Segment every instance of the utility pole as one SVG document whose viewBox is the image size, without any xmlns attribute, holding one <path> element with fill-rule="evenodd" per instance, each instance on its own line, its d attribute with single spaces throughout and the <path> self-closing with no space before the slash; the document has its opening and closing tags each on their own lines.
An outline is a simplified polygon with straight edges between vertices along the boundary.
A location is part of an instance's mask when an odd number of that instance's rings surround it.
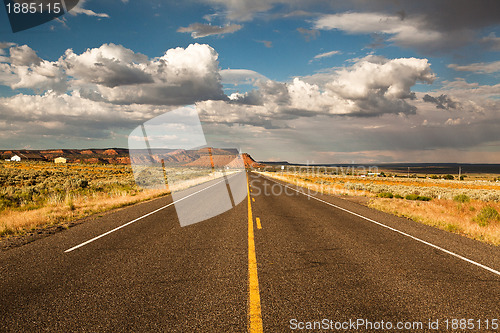
<svg viewBox="0 0 500 333">
<path fill-rule="evenodd" d="M 410 167 L 408 167 L 408 173 L 407 178 L 410 178 Z"/>
<path fill-rule="evenodd" d="M 461 178 L 461 166 L 459 166 L 459 175 L 458 179 L 460 182 Z"/>
</svg>

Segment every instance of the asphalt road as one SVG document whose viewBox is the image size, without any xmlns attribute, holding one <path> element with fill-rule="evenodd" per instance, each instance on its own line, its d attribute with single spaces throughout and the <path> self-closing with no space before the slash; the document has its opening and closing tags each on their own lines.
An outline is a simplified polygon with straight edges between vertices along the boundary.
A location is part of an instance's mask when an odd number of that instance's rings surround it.
<svg viewBox="0 0 500 333">
<path fill-rule="evenodd" d="M 314 195 L 317 200 L 255 174 L 249 175 L 252 200 L 245 198 L 241 201 L 246 185 L 240 176 L 225 184 L 213 181 L 185 192 L 182 207 L 194 210 L 185 214 L 193 221 L 204 216 L 195 212 L 201 210 L 210 216 L 220 212 L 220 201 L 227 202 L 228 195 L 224 188 L 230 188 L 235 207 L 202 222 L 181 227 L 170 196 L 114 211 L 49 237 L 0 253 L 0 332 L 56 331 L 61 332 L 243 332 L 250 331 L 285 332 L 320 321 L 332 325 L 362 319 L 376 323 L 422 322 L 422 329 L 414 328 L 407 332 L 438 331 L 428 329 L 428 322 L 439 320 L 439 332 L 446 330 L 446 319 L 451 330 L 454 319 L 474 319 L 472 332 L 489 331 L 484 328 L 500 318 L 500 249 L 383 213 L 334 197 Z M 358 331 L 386 331 L 359 326 Z"/>
</svg>

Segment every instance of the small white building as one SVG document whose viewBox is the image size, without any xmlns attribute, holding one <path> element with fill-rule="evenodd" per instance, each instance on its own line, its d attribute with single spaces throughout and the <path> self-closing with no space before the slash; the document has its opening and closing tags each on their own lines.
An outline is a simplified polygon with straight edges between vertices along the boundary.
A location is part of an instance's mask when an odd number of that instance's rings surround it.
<svg viewBox="0 0 500 333">
<path fill-rule="evenodd" d="M 67 159 L 63 157 L 57 157 L 59 158 L 55 158 L 54 161 L 56 163 L 67 163 Z"/>
<path fill-rule="evenodd" d="M 21 161 L 21 157 L 17 156 L 19 155 L 15 155 L 11 157 L 10 161 L 20 162 Z"/>
</svg>

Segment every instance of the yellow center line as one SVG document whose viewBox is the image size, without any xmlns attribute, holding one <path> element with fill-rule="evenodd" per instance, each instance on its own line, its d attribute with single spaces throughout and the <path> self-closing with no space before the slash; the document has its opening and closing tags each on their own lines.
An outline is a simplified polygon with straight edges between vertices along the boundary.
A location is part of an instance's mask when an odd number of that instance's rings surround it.
<svg viewBox="0 0 500 333">
<path fill-rule="evenodd" d="M 252 197 L 252 202 L 255 202 L 255 198 Z"/>
<path fill-rule="evenodd" d="M 257 217 L 256 220 L 257 227 L 258 229 L 262 229 L 261 222 L 259 217 Z"/>
<path fill-rule="evenodd" d="M 248 315 L 248 330 L 250 333 L 263 332 L 263 328 L 261 312 L 260 296 L 258 280 L 257 266 L 257 262 L 255 249 L 254 232 L 252 211 L 248 178 L 248 173 L 247 176 L 248 209 L 248 263 L 249 273 L 248 284 L 249 288 Z"/>
</svg>

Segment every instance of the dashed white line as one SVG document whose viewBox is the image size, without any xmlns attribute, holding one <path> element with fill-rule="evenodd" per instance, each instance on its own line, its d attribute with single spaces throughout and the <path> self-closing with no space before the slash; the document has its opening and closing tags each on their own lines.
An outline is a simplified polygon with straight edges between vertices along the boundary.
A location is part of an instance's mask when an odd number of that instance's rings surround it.
<svg viewBox="0 0 500 333">
<path fill-rule="evenodd" d="M 111 230 L 93 238 L 84 242 L 64 251 L 66 253 L 70 252 L 97 240 L 118 230 L 138 221 L 142 219 L 158 212 L 166 208 L 171 206 L 177 202 L 181 201 L 199 193 L 225 181 L 225 179 L 218 182 L 207 187 L 197 191 L 173 202 L 167 205 L 162 207 L 142 216 L 124 224 Z"/>
</svg>

